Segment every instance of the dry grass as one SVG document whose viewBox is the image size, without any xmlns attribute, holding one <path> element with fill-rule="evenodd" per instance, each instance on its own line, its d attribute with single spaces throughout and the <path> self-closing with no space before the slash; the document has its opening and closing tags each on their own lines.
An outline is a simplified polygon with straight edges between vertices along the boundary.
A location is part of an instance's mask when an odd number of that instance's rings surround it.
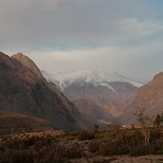
<svg viewBox="0 0 163 163">
<path fill-rule="evenodd" d="M 17 163 L 22 162 L 27 163 L 68 163 L 68 161 L 78 158 L 82 158 L 84 157 L 88 158 L 96 156 L 102 156 L 102 157 L 106 156 L 130 154 L 135 156 L 153 154 L 163 154 L 163 135 L 157 130 L 152 130 L 151 139 L 149 145 L 143 145 L 143 136 L 139 130 L 134 129 L 130 130 L 126 129 L 124 130 L 115 130 L 108 132 L 107 131 L 94 133 L 86 131 L 67 133 L 59 131 L 49 130 L 45 132 L 38 132 L 19 134 L 13 135 L 6 137 L 0 138 L 0 162 L 11 163 Z"/>
</svg>

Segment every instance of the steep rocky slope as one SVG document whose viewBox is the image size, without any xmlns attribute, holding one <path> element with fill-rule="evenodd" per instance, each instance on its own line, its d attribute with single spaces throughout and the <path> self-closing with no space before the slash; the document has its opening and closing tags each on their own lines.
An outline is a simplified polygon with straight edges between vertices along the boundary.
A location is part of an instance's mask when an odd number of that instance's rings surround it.
<svg viewBox="0 0 163 163">
<path fill-rule="evenodd" d="M 151 118 L 156 116 L 156 114 L 162 114 L 163 112 L 163 73 L 158 73 L 153 79 L 153 80 L 138 89 L 137 94 L 135 97 L 125 109 L 124 116 L 124 121 L 128 123 L 131 122 L 135 121 L 136 116 L 135 118 L 134 114 L 138 111 L 142 111 Z"/>
<path fill-rule="evenodd" d="M 55 128 L 70 129 L 75 129 L 79 128 L 80 119 L 80 115 L 75 106 L 70 102 L 68 100 L 57 88 L 58 87 L 53 86 L 46 81 L 42 75 L 39 69 L 32 60 L 20 53 L 11 57 L 10 57 L 5 54 L 1 52 L 0 55 L 0 111 L 5 111 L 23 113 L 30 115 L 36 116 L 47 119 L 52 123 Z"/>
</svg>

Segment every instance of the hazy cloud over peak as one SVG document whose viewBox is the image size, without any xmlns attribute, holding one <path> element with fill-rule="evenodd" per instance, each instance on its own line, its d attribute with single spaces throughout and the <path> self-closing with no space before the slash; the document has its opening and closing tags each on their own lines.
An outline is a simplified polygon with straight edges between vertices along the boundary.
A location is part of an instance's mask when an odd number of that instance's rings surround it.
<svg viewBox="0 0 163 163">
<path fill-rule="evenodd" d="M 163 40 L 163 14 L 162 10 L 163 4 L 162 0 L 81 0 L 4 0 L 0 0 L 0 48 L 5 51 L 12 52 L 21 51 L 31 55 L 43 68 L 47 68 L 48 71 L 53 71 L 54 67 L 56 71 L 60 71 L 63 67 L 63 64 L 70 72 L 72 68 L 76 69 L 76 62 L 81 66 L 78 68 L 82 68 L 82 63 L 85 66 L 93 69 L 92 64 L 90 59 L 91 53 L 94 53 L 97 59 L 97 64 L 99 68 L 106 60 L 113 61 L 109 66 L 105 65 L 106 70 L 112 71 L 120 69 L 132 75 L 135 70 L 128 67 L 133 63 L 138 64 L 142 67 L 146 64 L 145 68 L 136 71 L 139 75 L 141 71 L 147 78 L 157 70 L 163 68 L 162 64 L 157 64 L 156 61 L 162 59 L 163 48 L 159 45 Z M 63 54 L 71 60 L 71 65 L 65 57 L 59 58 L 61 57 L 55 53 Z M 151 63 L 150 57 L 155 56 L 156 60 L 152 65 L 146 63 Z M 118 58 L 125 59 L 123 64 L 118 64 Z M 90 61 L 88 62 L 82 62 L 83 55 Z M 141 58 L 143 64 L 133 62 Z M 47 63 L 51 63 L 51 66 L 46 66 Z M 53 66 L 52 61 L 57 65 L 58 66 Z M 55 63 L 60 58 L 59 64 Z M 77 56 L 79 61 L 75 61 Z"/>
</svg>

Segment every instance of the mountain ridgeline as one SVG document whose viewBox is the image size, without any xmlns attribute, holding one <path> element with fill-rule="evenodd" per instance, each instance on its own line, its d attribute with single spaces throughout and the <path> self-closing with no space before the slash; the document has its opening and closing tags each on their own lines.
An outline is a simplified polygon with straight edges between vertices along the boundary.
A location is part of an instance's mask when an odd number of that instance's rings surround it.
<svg viewBox="0 0 163 163">
<path fill-rule="evenodd" d="M 74 102 L 77 107 L 78 107 L 80 112 L 92 122 L 100 125 L 100 124 L 104 122 L 109 123 L 121 123 L 120 115 L 124 113 L 123 106 L 127 105 L 135 96 L 138 88 L 135 86 L 127 82 L 121 81 L 115 81 L 99 80 L 99 78 L 92 80 L 84 80 L 79 78 L 79 79 L 74 80 L 70 82 L 72 83 L 66 85 L 63 90 L 64 94 L 72 101 Z"/>
<path fill-rule="evenodd" d="M 125 111 L 123 114 L 123 122 L 126 123 L 134 123 L 136 118 L 134 115 L 137 111 L 143 111 L 145 114 L 146 115 L 151 118 L 155 117 L 158 114 L 162 114 L 163 112 L 163 73 L 161 72 L 154 76 L 154 78 L 149 82 L 143 86 L 139 88 L 135 97 L 126 107 L 125 105 Z"/>
<path fill-rule="evenodd" d="M 69 130 L 78 129 L 81 127 L 81 116 L 74 105 L 74 104 L 69 101 L 58 89 L 55 85 L 50 83 L 44 78 L 39 69 L 33 61 L 29 58 L 23 54 L 19 53 L 11 57 L 1 52 L 0 55 L 0 111 L 5 112 L 12 112 L 24 114 L 30 116 L 30 115 L 48 120 L 53 127 L 57 129 L 71 129 Z"/>
<path fill-rule="evenodd" d="M 153 119 L 158 114 L 163 114 L 163 73 L 158 73 L 153 79 L 153 80 L 143 86 L 137 87 L 130 83 L 131 82 L 119 81 L 99 80 L 99 78 L 95 78 L 91 80 L 80 78 L 74 79 L 76 80 L 71 80 L 65 84 L 63 91 L 66 96 L 75 103 L 78 108 L 80 112 L 90 119 L 95 123 L 102 121 L 111 122 L 109 123 L 130 124 L 137 123 L 137 118 L 134 114 L 139 111 L 143 111 L 148 117 Z"/>
<path fill-rule="evenodd" d="M 64 85 L 64 89 L 61 90 L 55 83 L 47 80 L 34 62 L 28 57 L 20 53 L 16 54 L 11 57 L 1 52 L 0 53 L 0 117 L 0 121 L 3 121 L 5 116 L 7 120 L 6 120 L 5 124 L 9 126 L 13 126 L 14 120 L 16 128 L 21 128 L 18 122 L 21 121 L 23 125 L 29 128 L 45 128 L 52 127 L 56 129 L 75 130 L 83 128 L 93 127 L 96 124 L 110 123 L 127 124 L 136 122 L 135 112 L 140 109 L 145 109 L 145 113 L 151 117 L 163 113 L 163 73 L 157 74 L 154 79 L 145 85 L 138 88 L 128 82 L 122 81 L 113 81 L 98 79 L 89 80 L 87 79 L 79 79 L 67 81 Z M 35 126 L 31 124 L 27 126 L 27 120 L 34 122 Z"/>
</svg>

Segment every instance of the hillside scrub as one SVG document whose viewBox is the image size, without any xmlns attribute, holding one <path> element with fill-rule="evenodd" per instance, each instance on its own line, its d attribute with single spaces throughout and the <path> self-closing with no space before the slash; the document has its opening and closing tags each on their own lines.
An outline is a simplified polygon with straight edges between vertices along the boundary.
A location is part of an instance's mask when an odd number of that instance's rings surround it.
<svg viewBox="0 0 163 163">
<path fill-rule="evenodd" d="M 151 131 L 150 143 L 148 145 L 144 144 L 143 136 L 140 129 L 122 129 L 110 131 L 96 131 L 92 136 L 91 132 L 82 131 L 78 133 L 63 133 L 55 135 L 53 132 L 44 132 L 36 134 L 24 134 L 13 135 L 6 137 L 2 137 L 0 140 L 0 162 L 11 163 L 22 163 L 20 162 L 29 163 L 67 163 L 71 160 L 83 158 L 91 158 L 97 156 L 106 157 L 110 157 L 118 155 L 127 155 L 136 156 L 154 154 L 163 154 L 163 137 L 161 129 L 152 128 Z"/>
</svg>

